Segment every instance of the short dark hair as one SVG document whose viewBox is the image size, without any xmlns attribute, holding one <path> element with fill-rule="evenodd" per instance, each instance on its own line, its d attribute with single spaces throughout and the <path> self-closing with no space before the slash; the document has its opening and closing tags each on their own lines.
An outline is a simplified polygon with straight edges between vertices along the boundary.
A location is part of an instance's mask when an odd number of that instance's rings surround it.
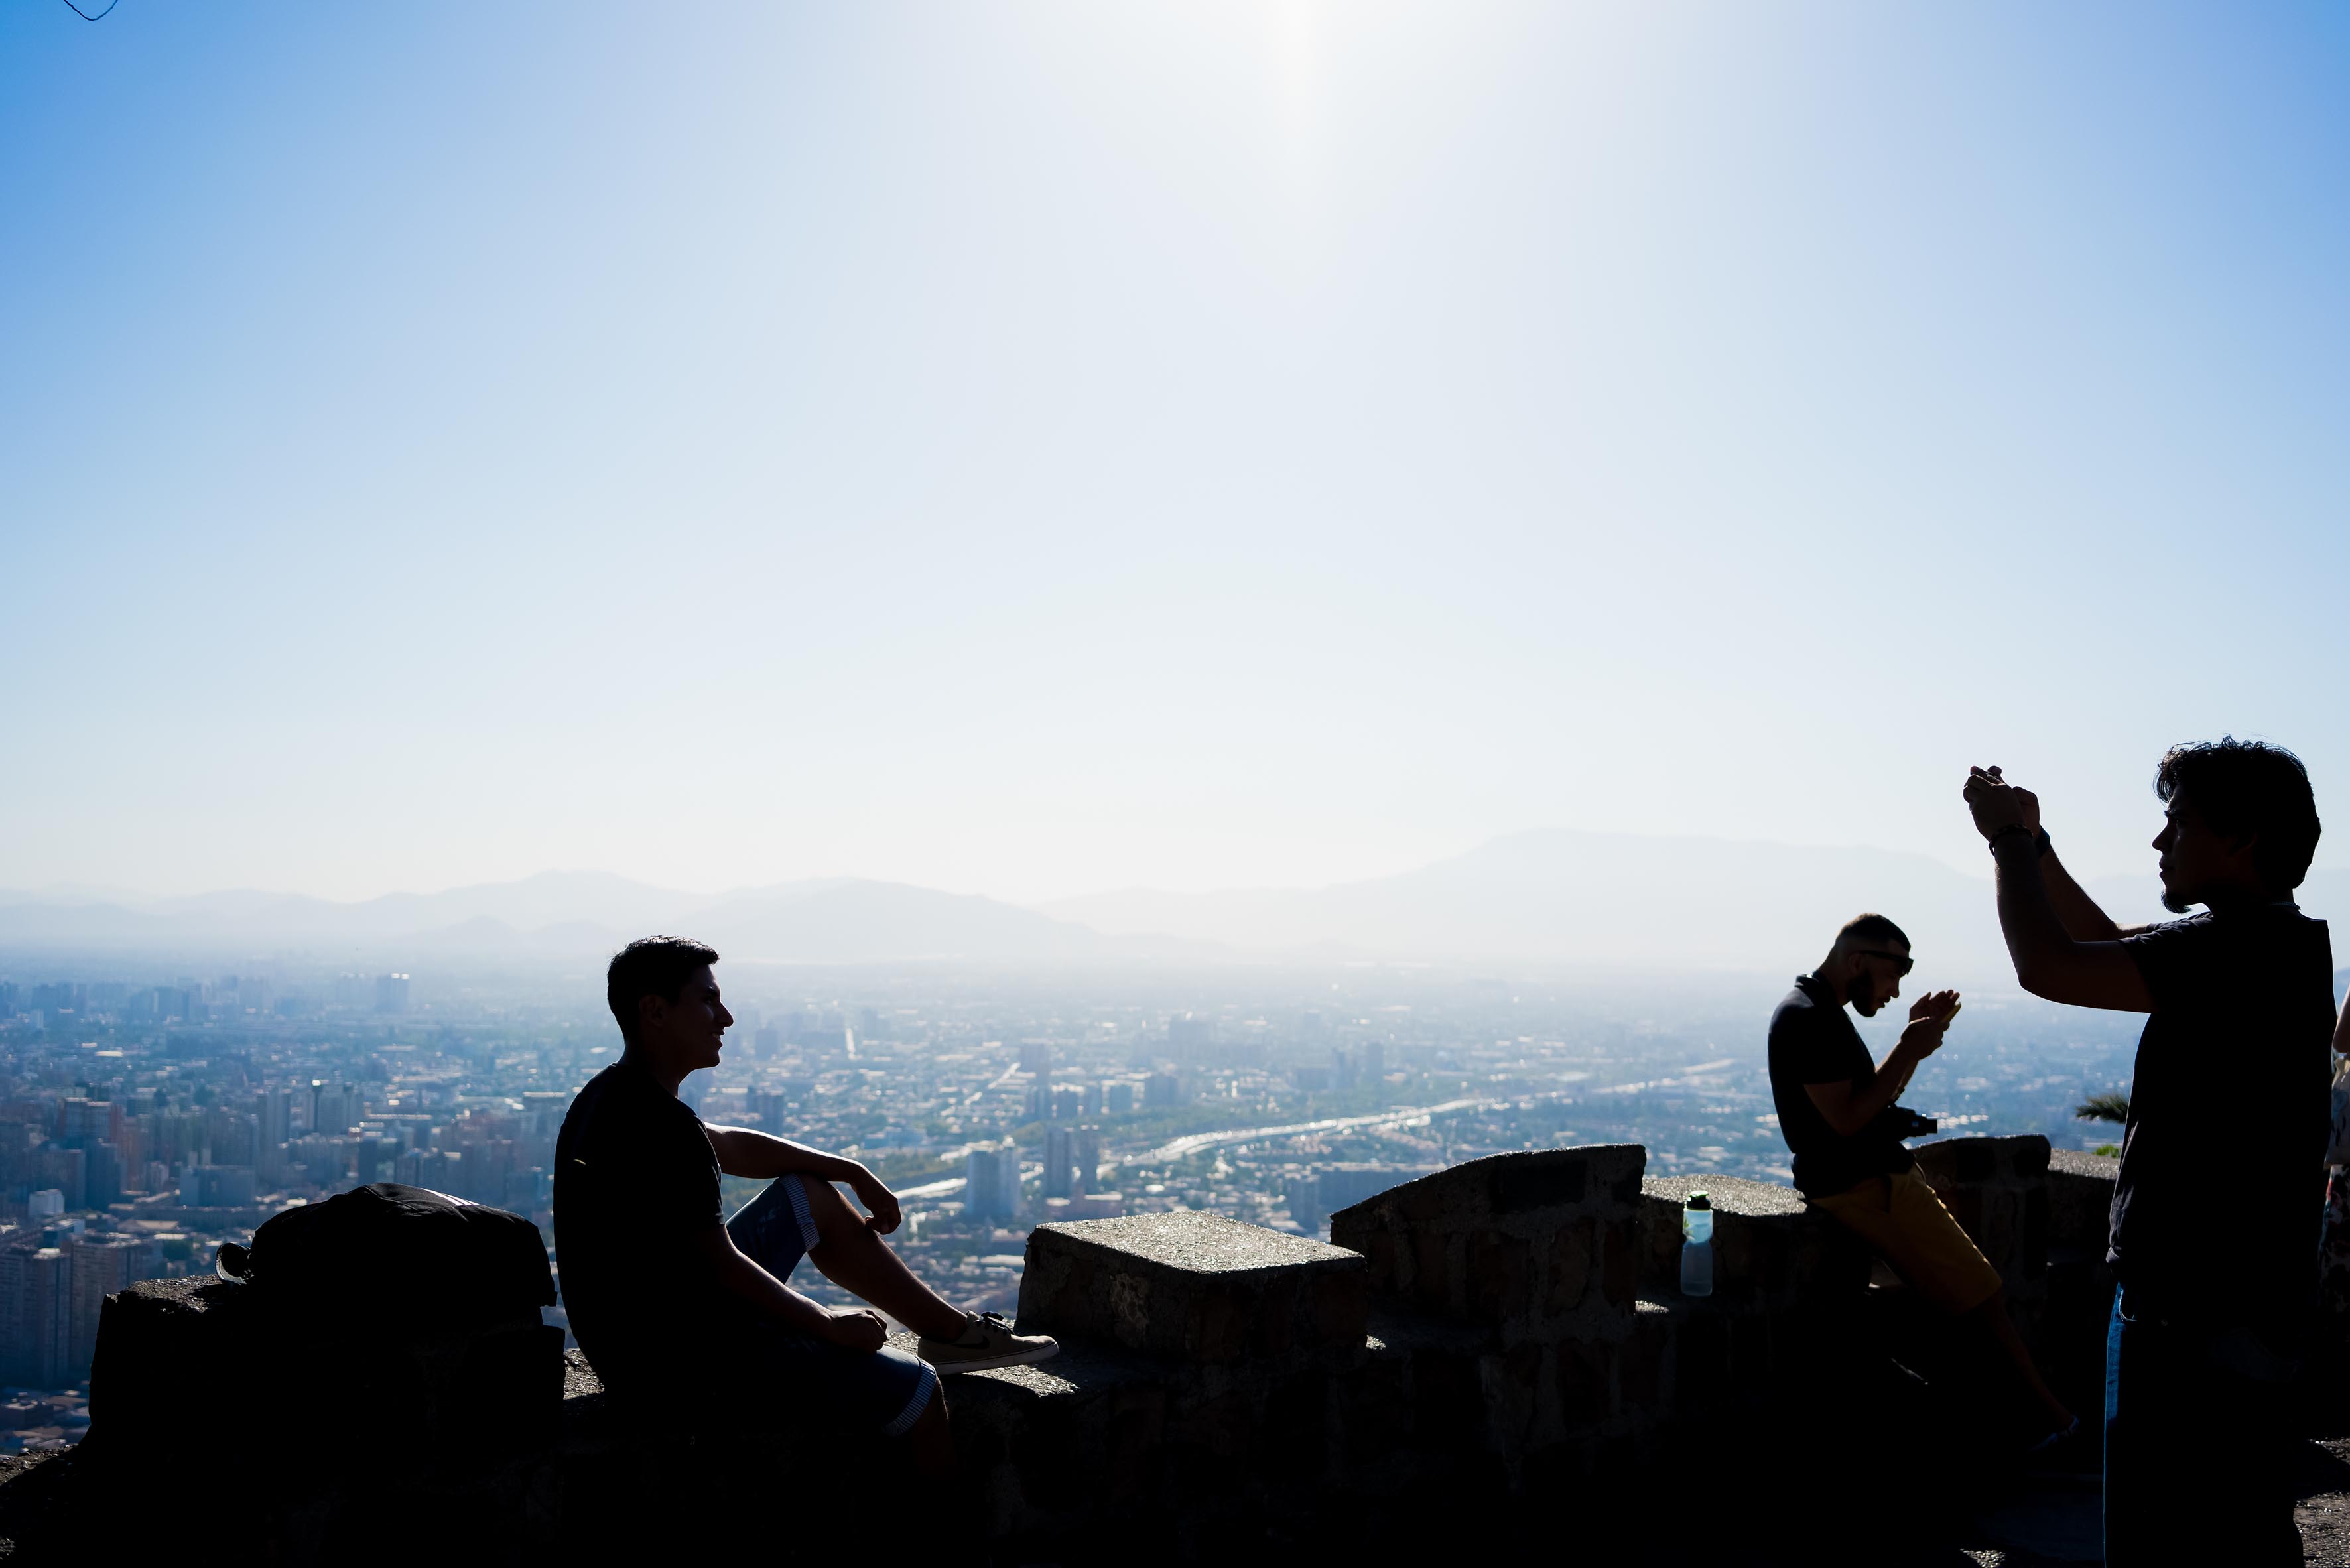
<svg viewBox="0 0 2350 1568">
<path fill-rule="evenodd" d="M 633 940 L 611 959 L 607 974 L 607 1002 L 627 1044 L 635 1044 L 639 1002 L 643 996 L 655 995 L 671 1002 L 677 1001 L 688 978 L 697 970 L 718 961 L 720 954 L 706 944 L 676 936 L 652 936 Z"/>
<path fill-rule="evenodd" d="M 2183 791 L 2201 822 L 2224 838 L 2252 836 L 2254 867 L 2264 881 L 2278 891 L 2290 891 L 2303 883 L 2320 837 L 2321 826 L 2305 767 L 2296 755 L 2282 746 L 2225 736 L 2220 741 L 2173 745 L 2161 758 L 2154 782 L 2155 794 L 2168 805 Z"/>
<path fill-rule="evenodd" d="M 1912 944 L 1901 928 L 1888 918 L 1877 913 L 1864 913 L 1846 922 L 1839 930 L 1836 940 L 1839 947 L 1859 942 L 1897 943 L 1907 949 Z"/>
</svg>

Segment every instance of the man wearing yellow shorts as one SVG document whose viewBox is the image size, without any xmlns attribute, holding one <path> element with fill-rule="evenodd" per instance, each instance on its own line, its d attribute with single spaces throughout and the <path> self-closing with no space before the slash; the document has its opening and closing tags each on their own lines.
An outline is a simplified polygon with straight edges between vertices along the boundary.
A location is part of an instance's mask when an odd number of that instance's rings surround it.
<svg viewBox="0 0 2350 1568">
<path fill-rule="evenodd" d="M 2001 1277 L 1924 1179 L 1902 1140 L 1912 1116 L 1894 1103 L 1920 1062 L 1939 1048 L 1960 1002 L 1956 992 L 1931 992 L 1912 1004 L 1910 1022 L 1882 1065 L 1873 1060 L 1845 1007 L 1868 1018 L 1895 998 L 1912 965 L 1908 938 L 1883 915 L 1865 914 L 1842 928 L 1825 961 L 1801 978 L 1773 1014 L 1769 1034 L 1769 1066 L 1776 1111 L 1791 1152 L 1795 1183 L 1811 1202 L 1856 1232 L 1918 1295 L 1988 1335 L 2009 1360 L 2050 1423 L 2042 1446 L 2076 1434 L 2075 1417 L 2049 1391 L 2006 1311 Z"/>
</svg>

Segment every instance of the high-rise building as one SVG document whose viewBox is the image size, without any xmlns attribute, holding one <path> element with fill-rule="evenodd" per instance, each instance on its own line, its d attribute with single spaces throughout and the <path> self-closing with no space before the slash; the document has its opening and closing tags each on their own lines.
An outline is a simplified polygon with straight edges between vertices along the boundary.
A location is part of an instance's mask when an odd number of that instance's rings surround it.
<svg viewBox="0 0 2350 1568">
<path fill-rule="evenodd" d="M 264 1091 L 255 1096 L 255 1114 L 258 1121 L 257 1137 L 263 1146 L 282 1145 L 294 1136 L 293 1113 L 294 1097 L 290 1090 L 281 1087 Z"/>
<path fill-rule="evenodd" d="M 87 1156 L 84 1150 L 52 1142 L 42 1146 L 36 1155 L 40 1187 L 60 1191 L 66 1212 L 77 1211 L 88 1206 L 86 1176 Z"/>
<path fill-rule="evenodd" d="M 1020 1167 L 1017 1147 L 1009 1143 L 972 1147 L 966 1155 L 965 1215 L 973 1218 L 1012 1219 L 1019 1210 Z"/>
<path fill-rule="evenodd" d="M 89 1366 L 97 1341 L 100 1314 L 106 1295 L 161 1272 L 161 1243 L 152 1238 L 113 1235 L 71 1237 L 65 1249 L 69 1262 L 70 1316 L 68 1358 L 77 1374 Z"/>
<path fill-rule="evenodd" d="M 1076 1181 L 1076 1161 L 1074 1129 L 1065 1125 L 1055 1124 L 1045 1132 L 1042 1191 L 1045 1198 L 1068 1198 L 1079 1190 Z"/>
<path fill-rule="evenodd" d="M 1170 1019 L 1168 1029 L 1169 1053 L 1179 1060 L 1192 1060 L 1206 1053 L 1213 1044 L 1215 1033 L 1215 1019 L 1186 1012 Z"/>
<path fill-rule="evenodd" d="M 0 1382 L 54 1389 L 73 1379 L 71 1350 L 72 1306 L 70 1259 L 62 1248 L 42 1245 L 42 1237 L 33 1234 L 0 1246 Z"/>
<path fill-rule="evenodd" d="M 380 974 L 375 981 L 375 1009 L 379 1013 L 403 1014 L 408 1012 L 410 1002 L 410 976 L 403 972 Z"/>
<path fill-rule="evenodd" d="M 1369 1041 L 1361 1045 L 1358 1056 L 1360 1073 L 1363 1082 L 1375 1085 L 1383 1080 L 1386 1071 L 1384 1042 Z"/>
<path fill-rule="evenodd" d="M 1075 1192 L 1080 1194 L 1094 1191 L 1098 1184 L 1102 1156 L 1102 1137 L 1098 1127 L 1086 1127 L 1076 1130 L 1074 1144 L 1077 1173 Z"/>
<path fill-rule="evenodd" d="M 356 1087 L 315 1079 L 308 1087 L 307 1130 L 317 1134 L 338 1135 L 347 1132 L 361 1119 L 364 1108 L 360 1093 Z"/>
<path fill-rule="evenodd" d="M 1173 1074 L 1158 1073 L 1149 1075 L 1144 1084 L 1143 1103 L 1146 1108 L 1171 1107 L 1180 1103 L 1182 1098 L 1180 1080 Z"/>
<path fill-rule="evenodd" d="M 213 1208 L 249 1208 L 257 1200 L 255 1171 L 244 1166 L 188 1166 L 182 1173 L 179 1189 L 182 1204 L 191 1207 Z"/>
<path fill-rule="evenodd" d="M 1107 1114 L 1125 1114 L 1133 1111 L 1135 1101 L 1134 1084 L 1125 1081 L 1114 1081 L 1106 1085 L 1104 1091 L 1104 1106 Z"/>
<path fill-rule="evenodd" d="M 1049 1078 L 1052 1067 L 1052 1054 L 1050 1043 L 1041 1040 L 1027 1040 L 1021 1043 L 1018 1058 L 1020 1070 L 1030 1073 L 1040 1084 Z"/>
<path fill-rule="evenodd" d="M 90 1209 L 101 1209 L 121 1199 L 124 1183 L 124 1168 L 116 1147 L 109 1140 L 93 1140 L 81 1150 L 84 1157 L 84 1202 Z"/>
</svg>

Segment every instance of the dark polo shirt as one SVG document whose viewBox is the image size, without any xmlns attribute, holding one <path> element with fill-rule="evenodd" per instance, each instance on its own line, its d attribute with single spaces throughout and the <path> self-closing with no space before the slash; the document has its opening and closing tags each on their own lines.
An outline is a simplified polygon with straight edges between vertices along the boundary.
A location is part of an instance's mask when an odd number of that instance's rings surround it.
<svg viewBox="0 0 2350 1568">
<path fill-rule="evenodd" d="M 1872 1080 L 1877 1067 L 1845 1009 L 1817 978 L 1804 974 L 1779 1005 L 1770 1023 L 1768 1054 L 1771 1085 L 1782 1132 L 1792 1152 L 1794 1182 L 1808 1196 L 1821 1197 L 1846 1190 L 1870 1177 L 1908 1170 L 1915 1163 L 1908 1150 L 1878 1122 L 1849 1137 L 1835 1132 L 1804 1090 L 1807 1085 L 1846 1081 L 1857 1094 Z"/>
<path fill-rule="evenodd" d="M 2140 1040 L 2110 1219 L 2108 1261 L 2116 1277 L 2149 1313 L 2222 1322 L 2289 1319 L 2305 1310 L 2315 1292 L 2331 1111 L 2332 962 L 2328 928 L 2288 902 L 2200 913 L 2123 940 L 2154 1002 Z"/>
</svg>

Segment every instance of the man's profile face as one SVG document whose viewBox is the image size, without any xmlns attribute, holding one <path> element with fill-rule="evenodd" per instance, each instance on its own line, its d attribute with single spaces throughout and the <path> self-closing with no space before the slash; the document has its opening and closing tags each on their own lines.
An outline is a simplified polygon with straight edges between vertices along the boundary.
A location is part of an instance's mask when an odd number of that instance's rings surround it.
<svg viewBox="0 0 2350 1568">
<path fill-rule="evenodd" d="M 1856 954 L 1856 976 L 1847 989 L 1848 998 L 1856 1012 L 1864 1017 L 1870 1017 L 1900 993 L 1900 964 L 1873 953 Z M 1908 957 L 1908 949 L 1903 944 L 1889 942 L 1882 944 L 1884 950 Z"/>
<path fill-rule="evenodd" d="M 2165 826 L 2151 844 L 2158 851 L 2164 908 L 2181 915 L 2198 904 L 2208 902 L 2215 882 L 2229 882 L 2249 847 L 2247 842 L 2224 839 L 2212 831 L 2182 791 L 2175 792 L 2167 805 Z"/>
<path fill-rule="evenodd" d="M 712 970 L 705 965 L 690 973 L 673 1002 L 651 995 L 639 999 L 640 1032 L 663 1057 L 691 1071 L 718 1065 L 723 1046 L 723 1032 L 734 1022 L 723 1004 Z"/>
</svg>

